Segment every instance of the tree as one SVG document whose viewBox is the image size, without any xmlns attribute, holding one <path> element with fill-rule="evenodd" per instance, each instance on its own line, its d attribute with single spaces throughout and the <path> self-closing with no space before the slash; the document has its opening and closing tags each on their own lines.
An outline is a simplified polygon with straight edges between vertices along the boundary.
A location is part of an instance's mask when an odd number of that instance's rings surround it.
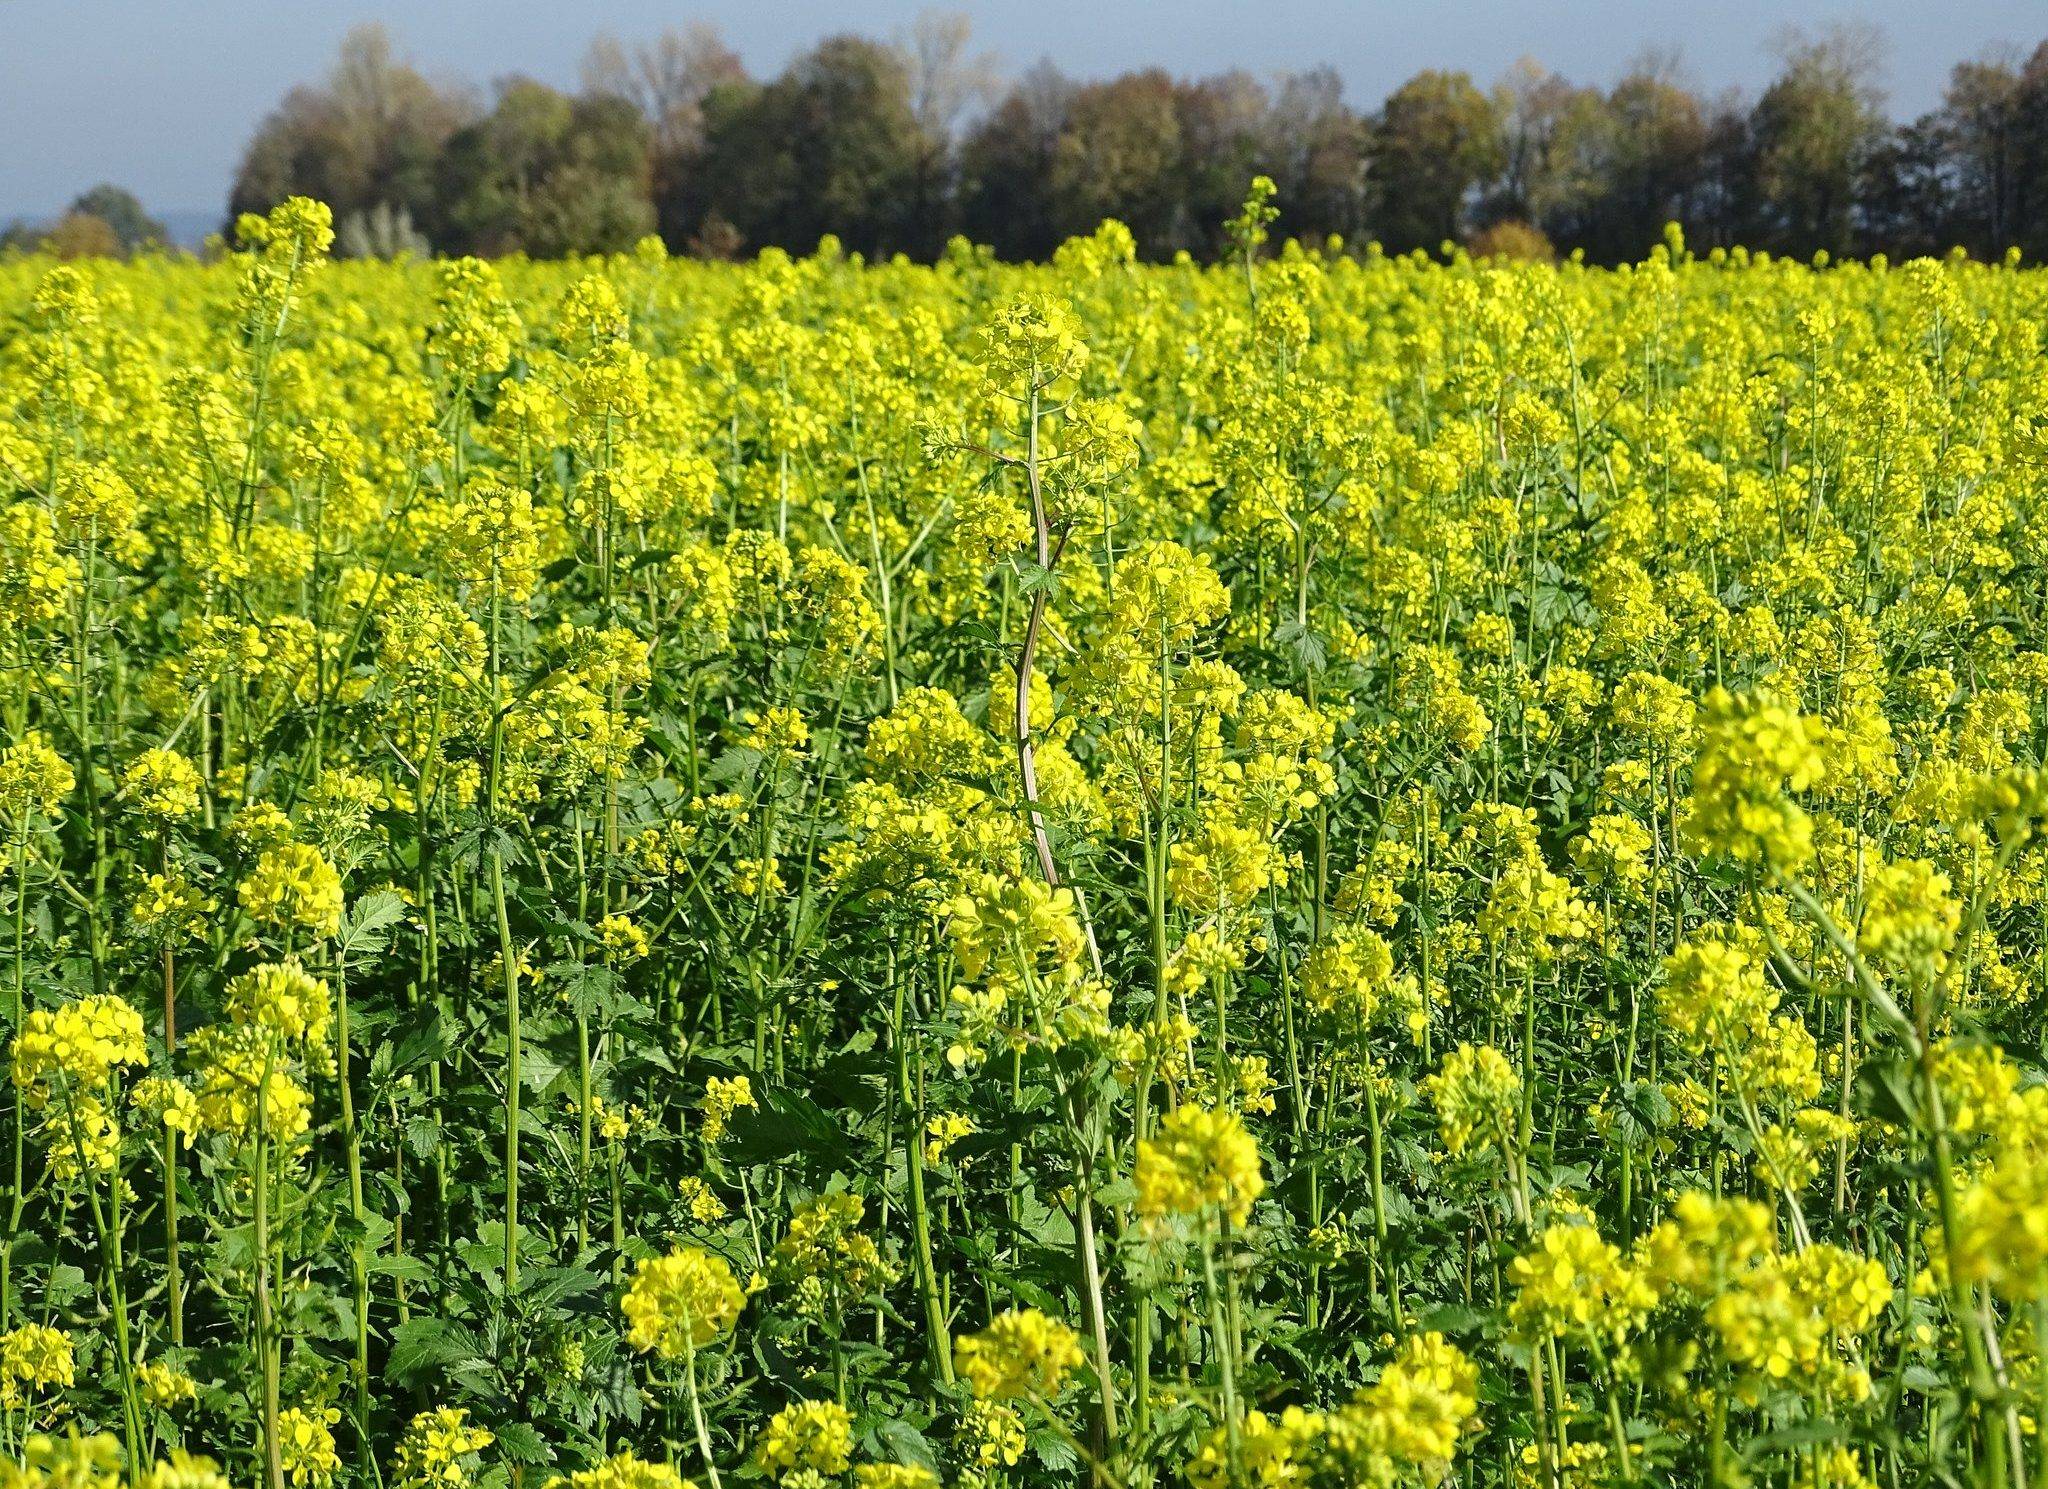
<svg viewBox="0 0 2048 1489">
<path fill-rule="evenodd" d="M 1704 119 L 1705 137 L 1698 179 L 1693 183 L 1691 209 L 1685 223 L 1694 248 L 1731 247 L 1746 240 L 1759 216 L 1751 132 L 1750 105 L 1732 88 L 1707 103 Z"/>
<path fill-rule="evenodd" d="M 383 202 L 395 208 L 418 208 L 432 189 L 434 164 L 440 147 L 469 112 L 465 102 L 443 92 L 415 70 L 395 60 L 389 38 L 381 26 L 373 23 L 354 27 L 344 39 L 328 85 L 351 156 L 359 163 L 364 179 L 358 210 Z"/>
<path fill-rule="evenodd" d="M 949 216 L 956 195 L 954 173 L 957 140 L 962 122 L 997 96 L 1001 85 L 1000 69 L 993 52 L 971 53 L 971 21 L 963 14 L 926 11 L 896 45 L 907 71 L 911 112 L 919 128 L 923 151 L 918 162 L 913 208 L 920 221 L 932 223 Z"/>
<path fill-rule="evenodd" d="M 959 149 L 957 207 L 961 230 L 1008 259 L 1041 259 L 1050 255 L 1059 242 L 1050 187 L 1053 161 L 1077 88 L 1050 61 L 1042 61 L 1024 75 L 989 115 L 969 130 Z"/>
<path fill-rule="evenodd" d="M 1366 123 L 1344 102 L 1341 78 L 1330 68 L 1322 68 L 1287 75 L 1277 88 L 1267 120 L 1265 156 L 1278 189 L 1286 229 L 1296 236 L 1357 235 L 1366 227 L 1367 133 Z"/>
<path fill-rule="evenodd" d="M 640 112 L 647 125 L 652 148 L 658 159 L 683 159 L 702 149 L 704 130 L 703 105 L 714 89 L 746 79 L 745 66 L 714 26 L 698 21 L 681 30 L 665 30 L 652 41 L 629 48 L 604 33 L 592 41 L 581 71 L 585 95 L 610 94 L 627 100 Z"/>
<path fill-rule="evenodd" d="M 1605 96 L 1593 90 L 1574 90 L 1558 112 L 1544 188 L 1534 194 L 1534 219 L 1553 241 L 1579 246 L 1595 263 L 1634 261 L 1660 240 L 1665 224 L 1673 220 L 1704 231 L 1701 183 L 1706 172 L 1710 128 L 1705 106 L 1677 80 L 1675 59 L 1653 54 L 1638 60 Z"/>
<path fill-rule="evenodd" d="M 2034 260 L 2048 258 L 2048 41 L 2044 41 L 2020 68 L 2012 103 L 2013 240 Z"/>
<path fill-rule="evenodd" d="M 925 11 L 896 45 L 908 73 L 911 109 L 920 128 L 933 140 L 951 140 L 970 113 L 988 104 L 1001 91 L 1001 65 L 993 52 L 970 53 L 971 21 L 965 14 Z"/>
<path fill-rule="evenodd" d="M 706 100 L 706 138 L 701 167 L 682 186 L 680 200 L 670 204 L 670 220 L 685 220 L 693 233 L 714 220 L 731 224 L 747 244 L 807 252 L 827 233 L 837 234 L 848 247 L 877 255 L 900 251 L 930 255 L 942 243 L 949 224 L 918 200 L 919 171 L 932 148 L 912 110 L 909 71 L 898 51 L 861 38 L 845 36 L 826 40 L 766 86 L 717 88 Z"/>
<path fill-rule="evenodd" d="M 537 256 L 622 251 L 653 230 L 655 215 L 648 187 L 648 131 L 641 113 L 629 101 L 609 94 L 572 98 L 531 79 L 515 78 L 501 83 L 492 113 L 453 135 L 442 155 L 432 240 L 446 252 L 487 254 L 523 251 Z"/>
<path fill-rule="evenodd" d="M 243 213 L 262 213 L 291 195 L 303 195 L 351 209 L 364 189 L 356 162 L 351 157 L 333 96 L 318 87 L 293 87 L 260 125 L 245 150 L 229 194 L 229 222 Z"/>
<path fill-rule="evenodd" d="M 323 86 L 294 88 L 264 121 L 247 147 L 230 195 L 230 218 L 245 212 L 264 212 L 289 195 L 309 195 L 329 204 L 339 224 L 382 203 L 424 221 L 433 215 L 438 160 L 451 135 L 474 115 L 473 105 L 463 95 L 440 87 L 395 58 L 384 28 L 373 23 L 351 29 Z"/>
<path fill-rule="evenodd" d="M 323 80 L 288 92 L 247 144 L 230 209 L 259 212 L 296 193 L 331 204 L 341 254 L 436 250 L 560 252 L 625 246 L 653 224 L 675 249 L 725 256 L 770 245 L 806 253 L 827 233 L 862 253 L 933 256 L 956 230 L 1010 258 L 1042 258 L 1109 215 L 1125 220 L 1148 257 L 1218 251 L 1218 230 L 1257 173 L 1276 181 L 1287 235 L 1374 237 L 1397 253 L 1517 222 L 1600 263 L 1636 259 L 1677 219 L 1696 248 L 1745 242 L 1784 253 L 2005 251 L 2048 258 L 2048 42 L 2026 59 L 1999 52 L 1954 68 L 1938 109 L 1896 129 L 1881 117 L 1875 32 L 1850 27 L 1782 41 L 1780 70 L 1759 98 L 1695 93 L 1670 56 L 1646 55 L 1607 90 L 1578 86 L 1525 57 L 1485 93 L 1464 72 L 1421 71 L 1366 118 L 1345 104 L 1341 79 L 1328 68 L 1264 79 L 1235 70 L 1184 82 L 1154 68 L 1081 85 L 1042 61 L 999 95 L 995 59 L 975 49 L 965 16 L 929 11 L 888 44 L 846 35 L 824 40 L 768 82 L 755 82 L 713 27 L 694 24 L 633 44 L 602 34 L 590 44 L 575 97 L 523 78 L 500 83 L 484 104 L 405 65 L 376 25 L 351 30 Z M 128 194 L 103 186 L 74 202 L 73 214 L 108 221 L 123 252 L 161 232 Z M 47 230 L 16 226 L 8 243 L 38 242 Z M 92 242 L 88 226 L 71 224 L 66 241 Z"/>
<path fill-rule="evenodd" d="M 652 41 L 629 48 L 605 34 L 593 41 L 582 67 L 585 96 L 610 95 L 628 100 L 639 112 L 648 129 L 650 144 L 650 191 L 657 208 L 658 225 L 672 248 L 686 248 L 696 224 L 670 220 L 669 206 L 684 198 L 689 177 L 701 168 L 705 146 L 707 102 L 718 89 L 751 87 L 741 59 L 709 24 L 693 23 L 682 31 L 666 30 Z"/>
<path fill-rule="evenodd" d="M 1925 183 L 1949 197 L 1955 240 L 1983 258 L 1998 255 L 2013 241 L 2019 217 L 2021 186 L 2019 171 L 2022 77 L 2011 59 L 1989 58 L 1960 64 L 1953 69 L 1938 114 L 1928 123 L 1945 159 L 1946 172 Z"/>
<path fill-rule="evenodd" d="M 1274 173 L 1267 130 L 1272 100 L 1265 86 L 1247 72 L 1235 70 L 1175 87 L 1174 100 L 1184 165 L 1178 173 L 1179 195 L 1177 218 L 1165 239 L 1151 246 L 1155 254 L 1182 249 L 1211 257 L 1225 245 L 1221 224 L 1238 210 L 1253 175 Z"/>
<path fill-rule="evenodd" d="M 163 225 L 148 216 L 137 199 L 125 189 L 103 183 L 78 196 L 57 222 L 43 227 L 15 221 L 0 232 L 0 251 L 46 252 L 66 259 L 97 257 L 123 257 L 144 246 L 161 246 L 168 237 Z"/>
<path fill-rule="evenodd" d="M 1175 85 L 1165 72 L 1152 69 L 1081 87 L 1074 93 L 1052 153 L 1049 182 L 1050 218 L 1055 240 L 1092 232 L 1104 218 L 1117 217 L 1129 226 L 1141 251 L 1157 257 L 1169 249 L 1182 216 L 1184 152 Z"/>
<path fill-rule="evenodd" d="M 1712 134 L 1711 117 L 1699 98 L 1678 80 L 1675 58 L 1652 56 L 1633 68 L 1610 91 L 1605 106 L 1612 130 L 1612 154 L 1608 157 L 1599 210 L 1587 226 L 1587 247 L 1606 263 L 1641 256 L 1661 238 L 1665 224 L 1675 220 L 1689 227 L 1700 215 L 1699 187 Z"/>
<path fill-rule="evenodd" d="M 115 229 L 104 219 L 96 215 L 73 210 L 68 212 L 47 230 L 36 235 L 33 245 L 39 250 L 67 260 L 85 258 L 111 258 L 123 256 L 124 247 Z"/>
<path fill-rule="evenodd" d="M 168 232 L 162 223 L 149 216 L 138 199 L 126 189 L 103 183 L 82 194 L 71 203 L 68 214 L 95 217 L 110 228 L 122 252 L 130 253 L 148 244 L 162 245 L 168 241 Z"/>
<path fill-rule="evenodd" d="M 1880 48 L 1875 32 L 1840 26 L 1815 40 L 1793 33 L 1783 42 L 1784 69 L 1759 99 L 1749 119 L 1755 215 L 1752 229 L 1760 246 L 1804 254 L 1820 248 L 1841 255 L 1856 245 L 1856 201 L 1869 158 L 1885 134 L 1874 80 Z"/>
<path fill-rule="evenodd" d="M 1872 149 L 1865 161 L 1859 206 L 1863 246 L 1870 252 L 1881 251 L 1898 258 L 1938 255 L 1957 242 L 1958 223 L 1951 163 L 1952 142 L 1937 113 L 1887 133 Z"/>
<path fill-rule="evenodd" d="M 1374 233 L 1389 251 L 1402 252 L 1419 247 L 1431 250 L 1463 233 L 1468 203 L 1502 165 L 1498 105 L 1474 85 L 1467 73 L 1430 71 L 1417 74 L 1387 98 L 1373 127 L 1370 169 Z"/>
<path fill-rule="evenodd" d="M 1519 220 L 1530 223 L 1549 221 L 1584 191 L 1582 172 L 1593 131 L 1585 127 L 1584 114 L 1598 114 L 1597 93 L 1576 87 L 1529 56 L 1512 64 L 1492 93 L 1500 126 L 1499 175 L 1488 193 L 1484 216 L 1493 221 Z"/>
</svg>

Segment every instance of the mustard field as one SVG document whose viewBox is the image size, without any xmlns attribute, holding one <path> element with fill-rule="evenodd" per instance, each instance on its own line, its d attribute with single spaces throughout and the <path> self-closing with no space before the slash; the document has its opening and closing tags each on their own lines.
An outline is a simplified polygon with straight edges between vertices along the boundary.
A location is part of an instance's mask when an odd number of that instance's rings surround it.
<svg viewBox="0 0 2048 1489">
<path fill-rule="evenodd" d="M 1006 1489 L 1434 1489 L 1676 1484 L 1811 1489 L 2048 1484 L 2048 1083 L 2048 842 L 2048 274 L 2010 262 L 1802 263 L 1664 245 L 1622 270 L 1284 245 L 1256 186 L 1223 263 L 1141 266 L 1113 221 L 1041 266 L 1007 266 L 960 242 L 933 265 L 766 253 L 757 260 L 333 261 L 327 209 L 290 200 L 215 261 L 0 259 L 0 1313 L 0 1489 Z"/>
</svg>

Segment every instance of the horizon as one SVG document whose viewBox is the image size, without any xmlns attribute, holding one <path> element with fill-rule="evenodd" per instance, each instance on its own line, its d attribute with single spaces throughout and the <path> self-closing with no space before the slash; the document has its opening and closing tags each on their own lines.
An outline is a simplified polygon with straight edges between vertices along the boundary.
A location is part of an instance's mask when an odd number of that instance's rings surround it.
<svg viewBox="0 0 2048 1489">
<path fill-rule="evenodd" d="M 0 55 L 0 131 L 29 145 L 0 170 L 0 223 L 54 221 L 77 195 L 104 181 L 128 190 L 187 247 L 223 223 L 232 175 L 250 136 L 291 87 L 323 77 L 343 33 L 360 22 L 382 22 L 397 55 L 438 80 L 484 88 L 515 73 L 571 89 L 588 43 L 602 32 L 629 42 L 698 20 L 715 25 L 755 76 L 771 76 L 824 37 L 851 31 L 887 41 L 933 8 L 969 17 L 977 49 L 991 51 L 1010 80 L 1042 59 L 1083 80 L 1156 66 L 1183 78 L 1241 69 L 1262 77 L 1327 65 L 1338 72 L 1351 105 L 1371 110 L 1404 79 L 1428 67 L 1467 72 L 1484 87 L 1525 55 L 1578 84 L 1606 87 L 1645 51 L 1675 53 L 1687 83 L 1708 98 L 1734 91 L 1752 98 L 1775 72 L 1783 13 L 1765 0 L 1741 0 L 1714 16 L 1666 11 L 1618 0 L 1522 5 L 1510 0 L 1475 0 L 1454 14 L 1405 15 L 1398 36 L 1377 29 L 1394 6 L 1284 0 L 1253 15 L 1220 0 L 1175 5 L 1169 29 L 1163 4 L 1130 4 L 1106 15 L 1078 0 L 1051 0 L 1027 18 L 983 3 L 938 6 L 893 0 L 868 8 L 861 26 L 834 24 L 844 13 L 817 0 L 797 0 L 769 14 L 723 0 L 678 11 L 644 0 L 579 9 L 466 0 L 411 14 L 388 2 L 319 9 L 295 3 L 102 0 L 24 10 L 8 7 L 16 44 Z M 1932 109 L 1953 66 L 2004 50 L 2023 54 L 2041 38 L 2014 3 L 1962 0 L 1937 15 L 1897 0 L 1816 9 L 1801 29 L 1812 35 L 1837 24 L 1874 25 L 1885 41 L 1878 74 L 1888 117 L 1907 120 Z M 118 23 L 130 41 L 115 58 L 90 53 Z"/>
</svg>

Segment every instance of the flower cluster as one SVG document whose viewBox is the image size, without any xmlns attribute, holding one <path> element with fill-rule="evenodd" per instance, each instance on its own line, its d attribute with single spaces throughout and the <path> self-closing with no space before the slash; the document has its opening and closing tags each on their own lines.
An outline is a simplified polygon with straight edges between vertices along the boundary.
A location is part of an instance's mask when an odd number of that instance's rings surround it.
<svg viewBox="0 0 2048 1489">
<path fill-rule="evenodd" d="M 1034 1308 L 1001 1313 L 983 1331 L 954 1341 L 955 1367 L 978 1399 L 997 1401 L 1026 1396 L 1047 1398 L 1057 1395 L 1068 1373 L 1083 1362 L 1078 1335 L 1071 1328 Z"/>
<path fill-rule="evenodd" d="M 1140 1141 L 1134 1173 L 1139 1213 L 1152 1217 L 1220 1215 L 1234 1225 L 1244 1225 L 1265 1187 L 1257 1143 L 1238 1117 L 1223 1110 L 1209 1110 L 1190 1105 L 1179 1108 L 1162 1119 L 1157 1136 Z"/>
<path fill-rule="evenodd" d="M 731 1330 L 746 1300 L 728 1264 L 719 1256 L 693 1246 L 637 1263 L 631 1284 L 620 1304 L 631 1346 L 671 1360 L 708 1345 Z"/>
<path fill-rule="evenodd" d="M 754 1445 L 753 1461 L 761 1471 L 778 1483 L 801 1486 L 818 1485 L 847 1471 L 853 1447 L 851 1412 L 836 1402 L 803 1401 L 777 1411 Z"/>
</svg>

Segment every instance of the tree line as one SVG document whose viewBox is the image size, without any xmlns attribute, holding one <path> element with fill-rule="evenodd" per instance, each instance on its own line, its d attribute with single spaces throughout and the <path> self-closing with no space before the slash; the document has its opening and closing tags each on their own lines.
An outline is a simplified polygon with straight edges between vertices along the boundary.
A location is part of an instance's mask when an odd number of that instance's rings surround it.
<svg viewBox="0 0 2048 1489">
<path fill-rule="evenodd" d="M 633 45 L 603 36 L 591 46 L 574 93 L 523 76 L 500 80 L 486 93 L 434 81 L 400 59 L 375 25 L 350 32 L 328 77 L 289 92 L 250 140 L 232 188 L 229 217 L 305 193 L 334 207 L 343 253 L 559 254 L 618 250 L 657 232 L 673 251 L 722 257 L 776 246 L 803 253 L 831 233 L 851 252 L 931 258 L 958 234 L 1010 258 L 1039 258 L 1108 215 L 1127 222 L 1147 257 L 1210 256 L 1251 175 L 1274 178 L 1292 235 L 1378 241 L 1390 253 L 1460 241 L 1486 251 L 1579 250 L 1598 263 L 1636 258 L 1675 220 L 1697 248 L 1738 243 L 1779 253 L 2048 255 L 2048 47 L 1956 65 L 1937 109 L 1903 124 L 1883 113 L 1875 34 L 1847 28 L 1786 41 L 1777 74 L 1756 98 L 1700 96 L 1669 56 L 1647 56 L 1606 89 L 1576 84 L 1527 59 L 1489 87 L 1458 71 L 1421 71 L 1369 112 L 1352 107 L 1330 68 L 1262 79 L 1238 70 L 1186 81 L 1154 68 L 1082 82 L 1043 62 L 1009 82 L 974 47 L 964 18 L 932 15 L 895 43 L 844 34 L 819 42 L 773 78 L 755 79 L 713 29 L 697 25 Z"/>
</svg>

